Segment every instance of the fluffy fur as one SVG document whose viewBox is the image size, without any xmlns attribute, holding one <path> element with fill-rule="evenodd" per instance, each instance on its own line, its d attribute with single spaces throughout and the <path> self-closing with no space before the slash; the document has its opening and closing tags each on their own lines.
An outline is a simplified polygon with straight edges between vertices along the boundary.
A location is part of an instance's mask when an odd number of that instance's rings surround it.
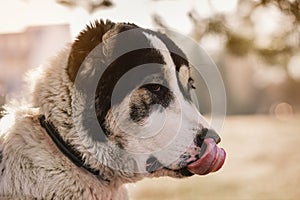
<svg viewBox="0 0 300 200">
<path fill-rule="evenodd" d="M 9 114 L 5 115 L 1 122 L 1 129 L 0 151 L 3 156 L 0 166 L 0 194 L 1 198 L 16 199 L 31 199 L 35 198 L 40 199 L 127 199 L 126 189 L 121 188 L 117 180 L 114 184 L 109 184 L 104 181 L 99 180 L 84 170 L 75 166 L 68 158 L 64 157 L 54 144 L 40 124 L 38 118 L 43 113 L 47 118 L 55 123 L 57 128 L 65 139 L 71 140 L 74 145 L 81 142 L 76 140 L 74 130 L 70 129 L 72 123 L 71 116 L 71 95 L 73 91 L 73 87 L 66 73 L 66 64 L 69 50 L 65 50 L 48 64 L 44 66 L 39 78 L 36 82 L 33 94 L 33 104 L 13 110 L 9 110 Z M 113 176 L 113 174 L 108 172 L 106 176 Z"/>
</svg>

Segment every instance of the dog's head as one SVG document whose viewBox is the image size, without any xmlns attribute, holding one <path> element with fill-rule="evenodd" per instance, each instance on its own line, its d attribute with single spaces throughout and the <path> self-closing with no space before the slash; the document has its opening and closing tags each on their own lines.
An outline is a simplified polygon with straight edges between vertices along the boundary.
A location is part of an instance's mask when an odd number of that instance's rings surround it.
<svg viewBox="0 0 300 200">
<path fill-rule="evenodd" d="M 185 55 L 172 40 L 163 34 L 146 29 L 142 29 L 133 24 L 118 24 L 100 21 L 86 28 L 78 37 L 72 46 L 67 68 L 70 79 L 74 82 L 80 95 L 84 100 L 84 109 L 76 114 L 81 115 L 81 126 L 85 128 L 92 139 L 98 142 L 105 142 L 119 150 L 110 152 L 114 158 L 121 157 L 120 152 L 128 154 L 135 162 L 134 168 L 144 175 L 157 176 L 167 175 L 177 177 L 189 176 L 195 174 L 201 175 L 216 171 L 223 165 L 225 158 L 225 151 L 215 145 L 220 142 L 220 138 L 210 127 L 193 104 L 190 92 L 194 88 L 189 63 Z M 101 132 L 96 131 L 95 124 L 99 124 L 102 130 Z M 73 102 L 78 110 L 78 100 L 75 98 Z M 96 123 L 93 118 L 91 113 L 95 113 Z M 90 91 L 85 89 L 95 87 Z"/>
</svg>

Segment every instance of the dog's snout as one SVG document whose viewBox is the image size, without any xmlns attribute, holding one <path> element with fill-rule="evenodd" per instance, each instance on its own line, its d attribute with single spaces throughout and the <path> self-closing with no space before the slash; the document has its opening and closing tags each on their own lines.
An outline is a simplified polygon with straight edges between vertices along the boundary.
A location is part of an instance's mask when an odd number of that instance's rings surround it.
<svg viewBox="0 0 300 200">
<path fill-rule="evenodd" d="M 214 129 L 209 129 L 207 132 L 205 139 L 206 138 L 213 138 L 217 144 L 221 142 L 221 138 L 220 137 L 216 132 Z"/>
<path fill-rule="evenodd" d="M 201 147 L 203 143 L 204 139 L 209 138 L 215 139 L 213 140 L 218 144 L 221 140 L 220 136 L 216 133 L 216 131 L 212 129 L 202 128 L 201 131 L 198 132 L 194 140 L 194 143 L 199 147 Z"/>
</svg>

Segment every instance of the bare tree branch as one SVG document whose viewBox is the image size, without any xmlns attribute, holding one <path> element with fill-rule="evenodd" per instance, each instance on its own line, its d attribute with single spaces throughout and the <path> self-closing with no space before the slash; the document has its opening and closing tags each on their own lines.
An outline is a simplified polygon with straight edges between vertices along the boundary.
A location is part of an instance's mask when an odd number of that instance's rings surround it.
<svg viewBox="0 0 300 200">
<path fill-rule="evenodd" d="M 99 9 L 104 8 L 112 7 L 114 5 L 112 1 L 110 0 L 56 0 L 56 2 L 65 6 L 73 8 L 78 6 L 83 7 L 90 13 L 92 13 Z"/>
</svg>

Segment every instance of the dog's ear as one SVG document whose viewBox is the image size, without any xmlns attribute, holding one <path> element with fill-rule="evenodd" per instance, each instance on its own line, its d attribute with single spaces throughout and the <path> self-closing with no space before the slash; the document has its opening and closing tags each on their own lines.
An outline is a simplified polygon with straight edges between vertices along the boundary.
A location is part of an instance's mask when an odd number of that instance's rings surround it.
<svg viewBox="0 0 300 200">
<path fill-rule="evenodd" d="M 96 21 L 87 26 L 83 31 L 81 31 L 72 45 L 71 50 L 68 61 L 68 66 L 67 70 L 69 77 L 72 82 L 74 82 L 79 69 L 84 60 L 93 49 L 104 40 L 104 36 L 108 31 L 113 29 L 113 28 L 116 24 L 108 20 L 105 22 L 102 20 L 99 21 Z"/>
<path fill-rule="evenodd" d="M 108 39 L 119 33 L 130 29 L 138 27 L 134 24 L 126 23 L 114 23 L 108 20 L 105 22 L 102 20 L 99 21 L 96 21 L 87 26 L 83 31 L 81 31 L 72 45 L 71 50 L 68 61 L 68 74 L 72 82 L 74 82 L 76 78 L 79 69 L 81 65 L 90 52 L 98 45 L 103 42 L 103 56 L 106 57 L 111 56 L 108 54 L 112 54 L 114 44 L 111 44 L 112 40 Z"/>
</svg>

